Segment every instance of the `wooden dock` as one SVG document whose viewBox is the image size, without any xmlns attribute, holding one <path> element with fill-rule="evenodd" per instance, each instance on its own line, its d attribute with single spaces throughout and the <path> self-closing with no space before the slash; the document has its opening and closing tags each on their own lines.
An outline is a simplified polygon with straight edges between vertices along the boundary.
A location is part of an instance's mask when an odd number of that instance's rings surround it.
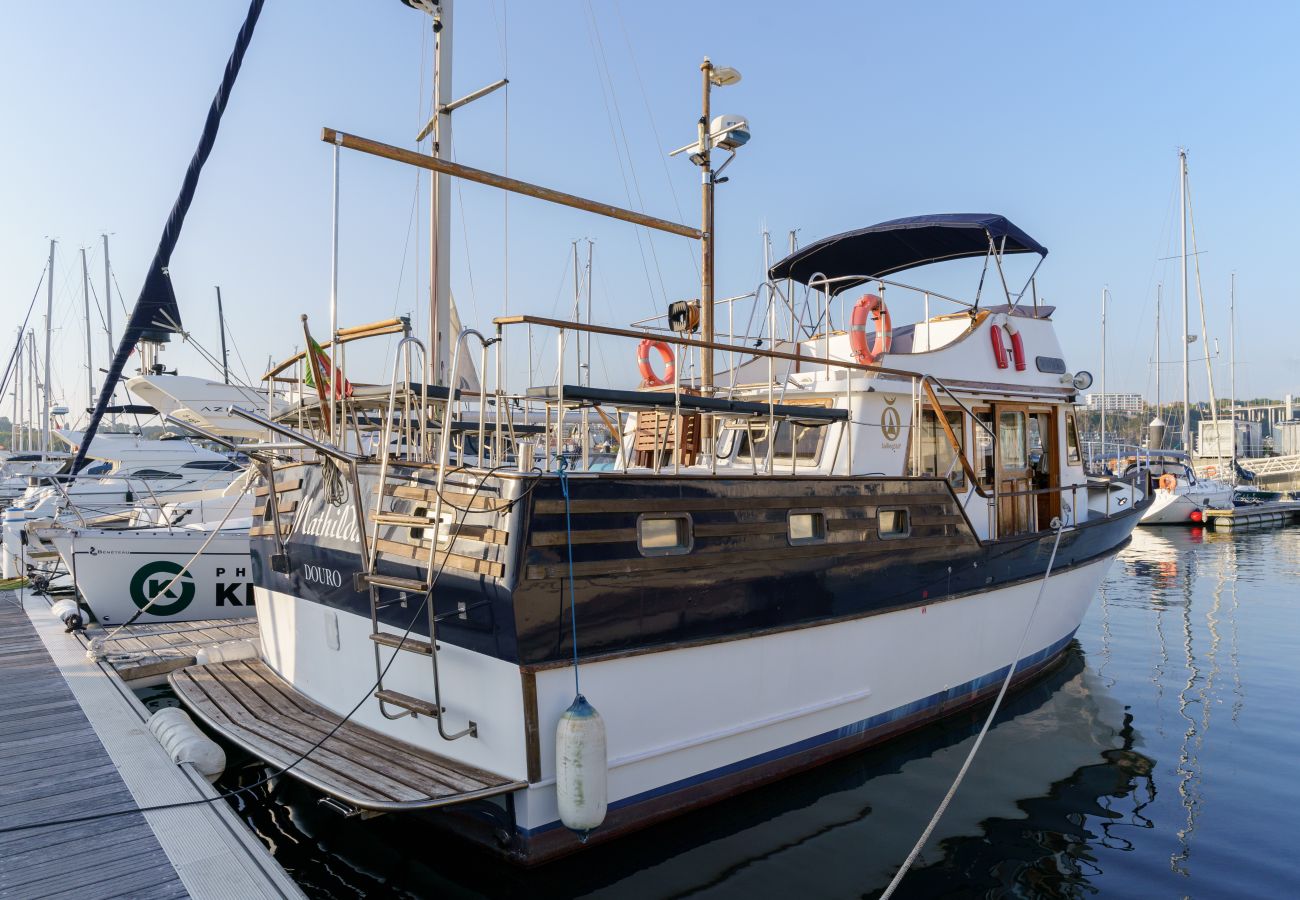
<svg viewBox="0 0 1300 900">
<path fill-rule="evenodd" d="M 76 897 L 80 900 L 115 897 L 152 898 L 302 897 L 302 893 L 205 779 L 190 766 L 176 766 L 145 726 L 149 713 L 111 669 L 88 660 L 82 643 L 64 631 L 43 598 L 0 591 L 0 856 L 0 898 Z M 110 817 L 73 821 L 110 813 Z"/>
<path fill-rule="evenodd" d="M 1205 524 L 1218 530 L 1231 530 L 1252 527 L 1278 527 L 1294 523 L 1300 519 L 1300 501 L 1277 501 L 1233 507 L 1225 509 L 1208 509 L 1204 511 Z"/>
</svg>

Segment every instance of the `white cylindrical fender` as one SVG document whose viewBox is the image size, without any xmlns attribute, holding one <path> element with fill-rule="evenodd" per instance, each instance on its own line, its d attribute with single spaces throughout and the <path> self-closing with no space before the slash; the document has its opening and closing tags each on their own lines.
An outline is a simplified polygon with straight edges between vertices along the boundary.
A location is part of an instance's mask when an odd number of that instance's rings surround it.
<svg viewBox="0 0 1300 900">
<path fill-rule="evenodd" d="M 603 719 L 580 693 L 560 717 L 556 732 L 556 787 L 560 820 L 566 827 L 584 834 L 598 827 L 604 820 L 607 809 L 607 775 L 606 734 Z"/>
<path fill-rule="evenodd" d="M 70 629 L 81 628 L 84 623 L 79 605 L 75 600 L 65 598 L 57 601 L 50 608 L 51 613 Z"/>
<path fill-rule="evenodd" d="M 185 711 L 179 708 L 173 707 L 159 710 L 148 721 L 150 730 L 176 764 L 190 763 L 212 783 L 225 771 L 226 759 L 223 749 L 215 742 L 202 733 Z"/>
<path fill-rule="evenodd" d="M 234 640 L 200 647 L 195 654 L 196 664 L 202 665 L 256 658 L 260 655 L 257 644 L 251 640 Z"/>
</svg>

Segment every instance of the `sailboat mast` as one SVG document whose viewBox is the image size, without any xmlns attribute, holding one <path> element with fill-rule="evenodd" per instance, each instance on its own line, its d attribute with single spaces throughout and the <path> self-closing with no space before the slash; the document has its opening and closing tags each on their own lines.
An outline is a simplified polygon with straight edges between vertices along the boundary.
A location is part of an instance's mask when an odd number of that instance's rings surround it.
<svg viewBox="0 0 1300 900">
<path fill-rule="evenodd" d="M 1229 303 L 1230 319 L 1230 398 L 1229 417 L 1232 434 L 1231 456 L 1232 462 L 1231 470 L 1235 480 L 1236 472 L 1236 459 L 1237 455 L 1236 444 L 1237 431 L 1236 418 L 1236 409 L 1237 397 L 1235 387 L 1235 272 L 1232 272 L 1230 278 L 1230 299 Z"/>
<path fill-rule="evenodd" d="M 50 390 L 51 373 L 50 368 L 52 316 L 54 286 L 55 240 L 51 238 L 50 243 L 48 290 L 47 289 L 47 312 L 45 320 L 45 345 L 43 391 L 43 411 L 42 415 L 43 429 L 41 448 L 43 455 L 48 453 L 51 447 Z"/>
<path fill-rule="evenodd" d="M 586 314 L 586 321 L 589 326 L 592 322 L 592 281 L 594 241 L 587 238 L 587 251 L 586 274 L 587 279 Z M 586 335 L 586 357 L 587 361 L 586 378 L 586 385 L 590 387 L 591 379 L 592 353 L 591 348 L 592 334 L 589 330 Z"/>
<path fill-rule="evenodd" d="M 81 257 L 83 273 L 83 293 L 85 328 L 86 350 L 87 388 L 88 386 L 87 404 L 88 408 L 93 407 L 95 399 L 94 384 L 94 372 L 92 348 L 92 335 L 89 296 L 89 280 L 86 250 L 82 246 L 81 251 Z"/>
<path fill-rule="evenodd" d="M 1100 420 L 1100 456 L 1104 466 L 1106 458 L 1106 409 L 1108 398 L 1107 392 L 1106 339 L 1106 322 L 1107 288 L 1103 287 L 1101 298 L 1101 387 Z"/>
<path fill-rule="evenodd" d="M 1161 317 L 1162 295 L 1162 283 L 1157 284 L 1157 299 L 1155 328 L 1156 344 L 1155 354 L 1156 358 L 1155 385 L 1155 418 L 1159 419 L 1161 403 Z"/>
<path fill-rule="evenodd" d="M 27 406 L 27 450 L 33 451 L 38 449 L 38 438 L 36 433 L 37 413 L 37 359 L 35 351 L 35 340 L 34 329 L 29 329 L 27 334 L 28 344 L 28 388 L 26 392 Z"/>
<path fill-rule="evenodd" d="M 430 314 L 429 329 L 430 379 L 433 384 L 447 384 L 454 375 L 446 371 L 451 351 L 450 343 L 458 337 L 450 334 L 450 211 L 451 195 L 450 176 L 436 172 L 431 179 L 430 230 Z M 433 82 L 434 126 L 431 138 L 430 156 L 439 159 L 449 158 L 452 144 L 452 126 L 448 106 L 452 101 L 453 0 L 441 0 L 431 11 L 435 45 Z"/>
<path fill-rule="evenodd" d="M 579 242 L 576 240 L 572 242 L 573 252 L 573 270 L 574 304 L 573 314 L 575 322 L 581 323 L 582 319 L 581 312 L 581 291 L 578 246 Z M 582 346 L 582 338 L 580 334 L 575 342 L 576 348 L 577 370 L 576 375 L 578 384 L 582 384 L 583 367 Z"/>
<path fill-rule="evenodd" d="M 215 286 L 219 321 L 219 328 L 221 341 L 222 361 L 223 379 L 226 384 L 230 383 L 228 367 L 228 355 L 223 305 L 220 286 Z M 332 357 L 332 361 L 337 372 L 337 366 Z M 336 321 L 333 326 L 336 333 L 337 329 Z"/>
<path fill-rule="evenodd" d="M 1183 396 L 1182 448 L 1185 453 L 1191 454 L 1190 429 L 1190 383 L 1188 318 L 1189 314 L 1187 269 L 1187 220 L 1186 216 L 1187 186 L 1187 166 L 1186 149 L 1180 148 L 1178 152 L 1179 157 L 1180 185 L 1180 265 L 1182 305 L 1183 344 L 1182 353 Z"/>
<path fill-rule="evenodd" d="M 19 423 L 19 412 L 22 407 L 22 391 L 24 374 L 23 369 L 22 328 L 18 332 L 18 343 L 15 355 L 15 372 L 13 398 L 13 412 L 11 420 L 10 448 L 14 451 L 21 450 Z"/>
<path fill-rule="evenodd" d="M 115 346 L 113 340 L 112 313 L 112 294 L 108 236 L 105 232 L 102 236 L 104 256 L 104 302 L 106 331 L 108 355 L 106 359 L 111 361 L 114 354 Z M 110 414 L 110 425 L 116 425 L 116 414 Z M 93 406 L 94 400 L 92 395 L 91 403 Z"/>
</svg>

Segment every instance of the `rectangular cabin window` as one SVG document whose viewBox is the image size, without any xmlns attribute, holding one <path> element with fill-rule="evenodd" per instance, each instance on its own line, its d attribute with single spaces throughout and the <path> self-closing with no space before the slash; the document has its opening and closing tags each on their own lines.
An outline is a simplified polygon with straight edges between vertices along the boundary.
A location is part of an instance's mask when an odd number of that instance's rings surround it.
<svg viewBox="0 0 1300 900">
<path fill-rule="evenodd" d="M 922 410 L 919 434 L 919 460 L 914 456 L 909 456 L 909 475 L 947 477 L 956 490 L 961 491 L 966 489 L 966 476 L 957 455 L 940 421 L 932 409 Z M 961 411 L 945 411 L 944 415 L 957 440 L 958 446 L 965 452 L 964 416 Z"/>
<path fill-rule="evenodd" d="M 820 511 L 792 511 L 788 512 L 788 541 L 792 545 L 819 543 L 826 541 L 826 525 L 825 514 Z"/>
<path fill-rule="evenodd" d="M 878 514 L 878 536 L 883 539 L 892 539 L 906 537 L 910 532 L 910 522 L 909 509 L 879 509 Z"/>
<path fill-rule="evenodd" d="M 1067 462 L 1073 465 L 1081 465 L 1080 443 L 1078 437 L 1076 418 L 1073 413 L 1066 413 Z"/>
<path fill-rule="evenodd" d="M 812 426 L 781 420 L 776 423 L 775 440 L 772 453 L 775 459 L 790 460 L 793 454 L 801 462 L 815 462 L 818 457 L 825 428 L 818 426 Z M 769 431 L 767 420 L 759 420 L 746 426 L 742 423 L 736 425 L 735 454 L 739 457 L 766 460 L 768 451 Z"/>
<path fill-rule="evenodd" d="M 690 515 L 657 516 L 653 515 L 641 515 L 637 521 L 638 548 L 643 556 L 677 555 L 690 553 L 693 545 L 693 532 Z"/>
<path fill-rule="evenodd" d="M 1013 469 L 1024 469 L 1028 465 L 1026 420 L 1025 413 L 1017 411 L 1003 411 L 999 417 L 998 440 L 1001 451 L 1001 466 L 1004 470 Z"/>
</svg>

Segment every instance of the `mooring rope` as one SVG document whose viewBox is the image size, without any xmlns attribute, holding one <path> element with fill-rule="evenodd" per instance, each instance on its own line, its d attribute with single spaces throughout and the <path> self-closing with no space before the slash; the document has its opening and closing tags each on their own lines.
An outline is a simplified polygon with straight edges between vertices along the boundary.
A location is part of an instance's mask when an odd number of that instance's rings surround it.
<svg viewBox="0 0 1300 900">
<path fill-rule="evenodd" d="M 1008 690 L 1022 653 L 1033 621 L 1042 599 L 1052 571 L 1061 535 L 1065 527 L 1063 521 L 1058 517 L 1052 521 L 1056 532 L 1051 554 L 1033 606 L 1024 627 L 1020 640 L 1000 689 L 971 749 L 947 792 L 920 837 L 904 862 L 881 896 L 881 900 L 888 900 L 894 893 L 927 842 L 950 803 L 975 758 Z"/>
</svg>

